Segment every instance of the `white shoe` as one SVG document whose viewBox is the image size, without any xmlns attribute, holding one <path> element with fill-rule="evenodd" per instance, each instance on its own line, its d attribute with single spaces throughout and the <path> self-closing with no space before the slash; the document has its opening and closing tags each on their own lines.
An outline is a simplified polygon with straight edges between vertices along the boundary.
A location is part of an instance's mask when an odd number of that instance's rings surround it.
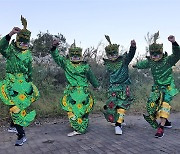
<svg viewBox="0 0 180 154">
<path fill-rule="evenodd" d="M 8 132 L 13 133 L 18 133 L 16 128 L 14 127 L 9 127 Z"/>
<path fill-rule="evenodd" d="M 118 135 L 122 135 L 122 128 L 119 126 L 115 126 L 115 134 Z"/>
<path fill-rule="evenodd" d="M 24 134 L 24 136 L 20 138 L 18 136 L 17 142 L 16 140 L 15 146 L 22 146 L 27 140 L 26 136 Z"/>
<path fill-rule="evenodd" d="M 74 131 L 70 133 L 66 136 L 71 137 L 77 135 L 81 135 L 81 133 L 76 131 Z"/>
</svg>

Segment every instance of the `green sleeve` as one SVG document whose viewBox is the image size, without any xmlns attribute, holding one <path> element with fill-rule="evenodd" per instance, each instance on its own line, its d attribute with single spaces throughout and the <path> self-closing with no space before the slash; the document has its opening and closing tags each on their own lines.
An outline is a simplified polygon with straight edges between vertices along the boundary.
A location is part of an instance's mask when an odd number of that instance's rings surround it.
<svg viewBox="0 0 180 154">
<path fill-rule="evenodd" d="M 134 56 L 136 51 L 136 47 L 133 47 L 131 46 L 128 54 L 126 55 L 125 59 L 125 63 L 129 64 L 132 60 Z"/>
<path fill-rule="evenodd" d="M 142 69 L 146 69 L 150 68 L 149 63 L 149 61 L 147 60 L 142 60 L 144 61 L 137 62 L 137 65 L 136 63 L 135 68 Z"/>
<path fill-rule="evenodd" d="M 99 83 L 91 69 L 89 65 L 87 72 L 86 76 L 87 74 L 87 78 L 94 88 L 95 88 L 99 87 Z"/>
<path fill-rule="evenodd" d="M 9 43 L 10 42 L 6 40 L 6 36 L 4 37 L 0 40 L 0 52 L 6 59 L 8 55 L 8 50 L 7 50 Z"/>
<path fill-rule="evenodd" d="M 168 63 L 172 66 L 173 66 L 179 61 L 180 57 L 180 46 L 178 45 L 172 45 L 172 52 L 174 53 L 169 56 L 168 57 Z"/>
<path fill-rule="evenodd" d="M 58 49 L 56 48 L 55 50 L 51 51 L 51 54 L 54 60 L 58 65 L 64 69 L 65 67 L 65 63 L 66 59 L 62 56 L 60 55 Z"/>
</svg>

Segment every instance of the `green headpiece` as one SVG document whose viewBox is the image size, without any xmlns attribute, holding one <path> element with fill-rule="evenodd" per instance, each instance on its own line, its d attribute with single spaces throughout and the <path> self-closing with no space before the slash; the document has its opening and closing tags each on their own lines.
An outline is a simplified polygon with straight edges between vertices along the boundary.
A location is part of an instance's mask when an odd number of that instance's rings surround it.
<svg viewBox="0 0 180 154">
<path fill-rule="evenodd" d="M 153 43 L 149 45 L 149 52 L 152 53 L 159 53 L 157 52 L 162 53 L 163 53 L 163 44 L 160 44 L 156 43 L 156 42 L 159 37 L 159 31 L 153 35 Z"/>
<path fill-rule="evenodd" d="M 69 49 L 69 56 L 71 57 L 75 55 L 77 55 L 81 57 L 82 57 L 82 48 L 78 47 L 76 47 L 75 40 L 74 41 L 74 42 Z"/>
<path fill-rule="evenodd" d="M 21 20 L 23 27 L 23 29 L 18 33 L 16 37 L 16 40 L 17 44 L 16 42 L 17 47 L 22 48 L 19 46 L 19 42 L 27 43 L 31 42 L 30 41 L 31 32 L 25 28 L 27 28 L 27 21 L 24 17 L 23 18 L 21 14 Z"/>
<path fill-rule="evenodd" d="M 117 44 L 111 44 L 110 37 L 107 35 L 105 35 L 105 37 L 109 43 L 109 45 L 105 47 L 106 54 L 111 54 L 112 52 L 115 53 L 113 52 L 118 53 L 119 45 Z"/>
</svg>

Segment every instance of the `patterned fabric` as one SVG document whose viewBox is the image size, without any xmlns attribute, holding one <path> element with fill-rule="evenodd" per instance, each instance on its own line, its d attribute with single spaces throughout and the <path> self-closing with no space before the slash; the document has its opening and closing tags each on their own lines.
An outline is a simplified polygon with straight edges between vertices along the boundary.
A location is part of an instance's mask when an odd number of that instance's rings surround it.
<svg viewBox="0 0 180 154">
<path fill-rule="evenodd" d="M 156 119 L 160 117 L 167 118 L 169 117 L 170 111 L 171 105 L 170 107 L 170 102 L 172 99 L 172 97 L 177 93 L 173 93 L 174 88 L 170 88 L 175 86 L 174 85 L 173 83 L 169 86 L 163 86 L 159 87 L 154 85 L 152 88 L 152 91 L 146 105 L 147 111 L 149 115 L 147 116 L 145 116 L 145 120 L 154 128 L 157 128 L 158 126 L 156 120 Z M 151 117 L 149 120 L 148 117 Z"/>
<path fill-rule="evenodd" d="M 162 104 L 158 112 L 157 113 L 157 117 L 159 117 L 168 118 L 170 114 L 170 112 L 171 106 L 166 102 L 162 102 Z"/>
<path fill-rule="evenodd" d="M 146 69 L 150 68 L 153 76 L 154 82 L 154 84 L 159 85 L 170 85 L 172 83 L 173 79 L 172 70 L 172 66 L 176 66 L 174 65 L 179 61 L 180 57 L 180 47 L 178 46 L 173 46 L 173 54 L 169 56 L 168 57 L 165 53 L 162 59 L 158 61 L 154 61 L 149 58 L 148 59 L 137 63 L 135 67 L 139 69 Z"/>
<path fill-rule="evenodd" d="M 0 44 L 0 51 L 2 55 L 6 58 L 6 76 L 5 80 L 1 81 L 0 84 L 0 97 L 4 104 L 12 106 L 10 110 L 13 122 L 21 126 L 27 126 L 34 120 L 36 113 L 34 110 L 29 113 L 26 112 L 26 110 L 31 104 L 32 103 L 38 99 L 39 95 L 39 93 L 37 87 L 31 82 L 29 81 L 32 81 L 32 59 L 31 54 L 29 50 L 21 51 L 17 49 L 13 41 L 9 46 L 9 42 L 5 39 L 7 38 L 5 37 L 1 39 Z"/>
<path fill-rule="evenodd" d="M 124 110 L 125 108 L 125 110 L 129 109 L 133 99 L 130 95 L 129 88 L 129 86 L 124 84 L 125 85 L 111 86 L 111 88 L 109 88 L 108 93 L 108 99 L 105 106 L 104 107 L 104 114 L 107 121 L 112 122 L 117 122 L 117 121 L 121 115 L 118 111 L 119 109 L 120 108 Z"/>
<path fill-rule="evenodd" d="M 123 114 L 119 113 L 117 109 L 122 109 L 126 110 L 129 109 L 129 108 L 132 103 L 133 98 L 131 97 L 130 93 L 130 89 L 129 84 L 130 86 L 131 82 L 129 78 L 128 70 L 128 66 L 134 56 L 136 48 L 132 47 L 130 47 L 130 50 L 128 54 L 127 53 L 122 56 L 121 56 L 114 61 L 108 60 L 109 59 L 104 59 L 104 63 L 109 73 L 109 82 L 108 95 L 108 99 L 105 106 L 104 107 L 104 113 L 106 120 L 113 123 L 118 121 L 118 119 L 120 123 L 119 117 L 123 116 L 121 115 Z"/>
<path fill-rule="evenodd" d="M 97 80 L 91 70 L 89 65 L 84 62 L 82 62 L 78 64 L 73 64 L 70 60 L 63 57 L 63 56 L 59 55 L 59 51 L 56 49 L 57 50 L 51 52 L 52 56 L 57 64 L 63 68 L 64 69 L 66 78 L 68 82 L 68 84 L 65 91 L 64 92 L 64 96 L 62 97 L 60 101 L 60 105 L 62 109 L 68 112 L 69 121 L 70 121 L 72 128 L 81 133 L 84 133 L 87 129 L 89 121 L 88 118 L 89 113 L 92 111 L 95 102 L 93 97 L 90 93 L 88 89 L 89 81 L 96 89 L 99 85 L 99 84 Z"/>
<path fill-rule="evenodd" d="M 147 103 L 147 111 L 149 115 L 144 115 L 145 120 L 154 128 L 157 128 L 158 126 L 156 119 L 156 118 L 160 117 L 167 118 L 169 117 L 170 111 L 171 105 L 170 107 L 170 102 L 175 95 L 179 92 L 175 87 L 174 81 L 172 73 L 172 66 L 173 66 L 177 63 L 180 58 L 180 48 L 176 42 L 172 47 L 173 47 L 173 54 L 169 56 L 168 57 L 166 53 L 160 61 L 154 61 L 149 58 L 147 60 L 143 61 L 137 63 L 135 67 L 139 69 L 145 69 L 150 68 L 153 76 L 154 82 L 150 96 Z"/>
<path fill-rule="evenodd" d="M 127 110 L 121 109 L 117 109 L 117 113 L 119 114 L 119 117 L 117 121 L 118 123 L 122 123 L 124 121 L 125 111 Z"/>
<path fill-rule="evenodd" d="M 16 73 L 23 73 L 23 74 L 28 81 L 32 81 L 32 56 L 30 51 L 29 50 L 25 50 L 21 51 L 20 49 L 15 46 L 15 44 L 14 39 L 10 45 L 9 46 L 9 42 L 6 39 L 6 37 L 3 37 L 0 42 L 0 52 L 6 59 L 6 72 L 9 73 L 13 74 Z"/>
</svg>

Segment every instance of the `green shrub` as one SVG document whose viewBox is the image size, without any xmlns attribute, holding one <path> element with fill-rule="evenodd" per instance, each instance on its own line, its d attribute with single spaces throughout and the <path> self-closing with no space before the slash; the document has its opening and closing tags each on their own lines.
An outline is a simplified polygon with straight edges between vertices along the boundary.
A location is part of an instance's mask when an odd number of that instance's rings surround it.
<svg viewBox="0 0 180 154">
<path fill-rule="evenodd" d="M 63 94 L 64 88 L 65 90 L 66 81 L 65 77 L 64 72 L 61 68 L 55 66 L 55 68 L 53 69 L 49 67 L 52 65 L 36 64 L 35 63 L 33 71 L 33 77 L 34 83 L 38 88 L 40 92 L 40 96 L 39 100 L 32 104 L 28 110 L 36 109 L 37 113 L 37 118 L 50 117 L 56 117 L 66 115 L 66 112 L 60 108 L 59 103 L 60 98 Z M 142 113 L 146 111 L 146 102 L 149 95 L 151 91 L 151 87 L 153 83 L 152 76 L 148 70 L 144 70 L 138 71 L 135 69 L 130 69 L 130 77 L 132 81 L 131 92 L 134 97 L 134 102 L 131 107 L 128 113 L 134 114 L 138 113 Z M 96 102 L 93 113 L 101 112 L 105 103 L 107 99 L 106 91 L 108 87 L 108 77 L 105 69 L 102 64 L 99 65 L 94 62 L 90 62 L 91 66 L 94 73 L 100 81 L 101 85 L 101 91 L 94 91 L 90 85 L 90 88 L 94 97 L 95 95 Z M 5 105 L 1 102 L 0 105 L 1 110 L 0 115 L 1 119 L 5 118 L 5 119 L 9 117 L 9 107 Z M 180 105 L 178 100 L 180 100 L 180 95 L 177 95 L 172 102 L 172 111 L 180 111 Z M 0 69 L 1 73 L 0 77 L 1 81 L 5 75 L 5 65 L 4 60 L 1 60 L 0 65 Z M 178 89 L 180 88 L 179 76 L 180 72 L 174 72 L 175 82 Z"/>
</svg>

